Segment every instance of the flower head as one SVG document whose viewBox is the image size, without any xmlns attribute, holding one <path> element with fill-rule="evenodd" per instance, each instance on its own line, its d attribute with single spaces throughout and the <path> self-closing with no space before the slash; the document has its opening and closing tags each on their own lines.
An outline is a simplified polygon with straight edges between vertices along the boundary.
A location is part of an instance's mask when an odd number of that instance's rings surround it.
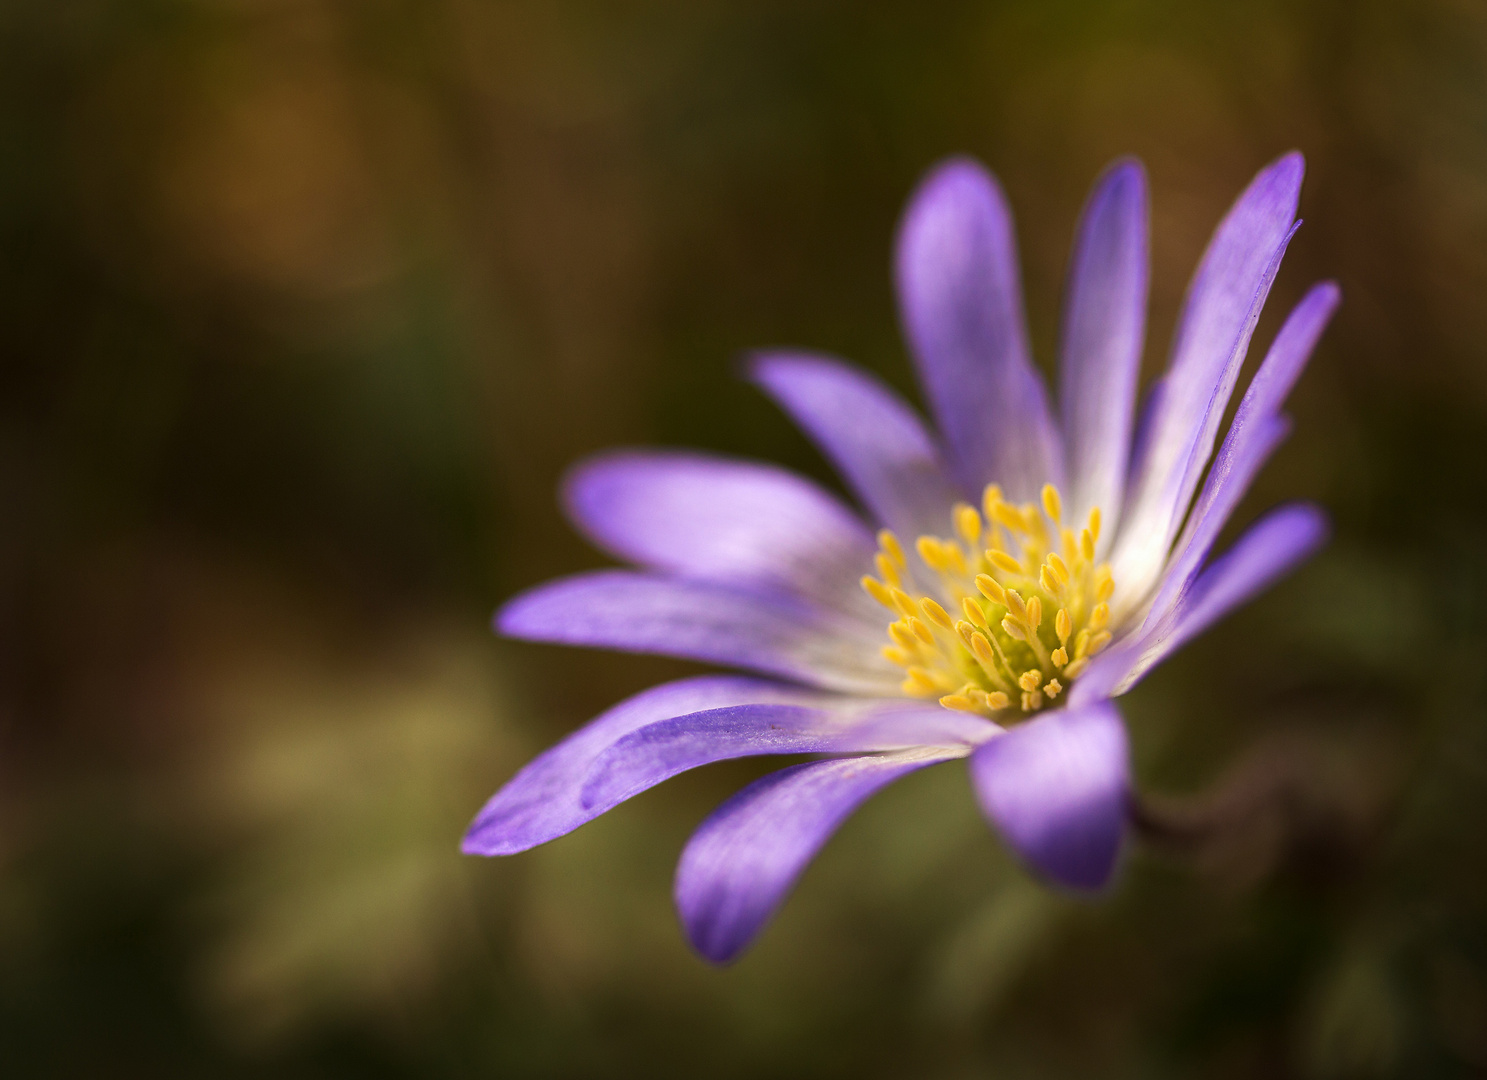
<svg viewBox="0 0 1487 1080">
<path fill-rule="evenodd" d="M 718 808 L 686 845 L 674 891 L 687 936 L 704 956 L 721 963 L 740 955 L 774 913 L 809 860 L 857 805 L 900 776 L 938 762 L 967 757 L 979 804 L 1017 855 L 1051 882 L 1077 890 L 1101 889 L 1111 880 L 1125 833 L 1130 784 L 1128 737 L 1112 701 L 1167 655 L 1317 549 L 1326 534 L 1321 512 L 1301 503 L 1272 511 L 1218 558 L 1210 558 L 1216 537 L 1257 471 L 1289 430 L 1280 409 L 1339 299 L 1334 284 L 1315 285 L 1286 320 L 1245 393 L 1217 455 L 1213 449 L 1257 320 L 1291 235 L 1304 166 L 1294 153 L 1263 169 L 1220 224 L 1189 288 L 1165 375 L 1150 389 L 1138 428 L 1133 421 L 1147 300 L 1148 216 L 1145 173 L 1136 161 L 1117 162 L 1099 180 L 1078 225 L 1061 338 L 1058 416 L 1030 359 L 1010 215 L 996 180 L 973 161 L 954 159 L 932 172 L 912 199 L 897 240 L 896 275 L 905 329 L 939 436 L 879 381 L 829 356 L 778 352 L 755 356 L 750 373 L 832 460 L 865 514 L 797 475 L 771 466 L 672 450 L 613 452 L 576 467 L 563 492 L 572 520 L 600 547 L 639 568 L 579 574 L 522 593 L 497 613 L 496 628 L 512 637 L 696 658 L 756 673 L 693 677 L 655 687 L 621 703 L 527 765 L 483 807 L 463 842 L 467 853 L 510 854 L 555 838 L 676 773 L 717 760 L 763 754 L 830 755 L 769 774 Z"/>
</svg>

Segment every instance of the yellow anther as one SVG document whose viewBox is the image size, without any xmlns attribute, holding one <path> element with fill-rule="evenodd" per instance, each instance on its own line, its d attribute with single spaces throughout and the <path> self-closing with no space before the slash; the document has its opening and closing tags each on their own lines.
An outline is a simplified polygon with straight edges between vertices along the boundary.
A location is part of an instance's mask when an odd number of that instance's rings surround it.
<svg viewBox="0 0 1487 1080">
<path fill-rule="evenodd" d="M 1075 648 L 1074 652 L 1076 661 L 1083 658 L 1087 651 L 1091 632 L 1087 629 L 1083 629 L 1077 635 L 1075 641 Z"/>
<path fill-rule="evenodd" d="M 884 646 L 881 651 L 882 655 L 893 664 L 906 667 L 911 661 L 909 654 L 898 648 L 893 646 Z"/>
<path fill-rule="evenodd" d="M 1040 670 L 1036 669 L 1029 669 L 1020 676 L 1017 681 L 1019 687 L 1024 690 L 1031 691 L 1038 689 L 1039 685 L 1042 681 L 1042 674 Z"/>
<path fill-rule="evenodd" d="M 966 504 L 957 504 L 954 513 L 954 518 L 957 529 L 966 542 L 974 548 L 978 545 L 983 527 L 981 515 L 974 507 Z"/>
<path fill-rule="evenodd" d="M 888 529 L 881 529 L 877 535 L 878 542 L 883 551 L 901 568 L 906 567 L 907 563 L 904 551 L 895 533 Z"/>
<path fill-rule="evenodd" d="M 861 580 L 861 585 L 871 598 L 890 610 L 895 610 L 893 598 L 888 588 L 871 576 L 864 576 Z"/>
<path fill-rule="evenodd" d="M 1088 666 L 1090 662 L 1088 658 L 1076 659 L 1068 665 L 1064 673 L 1066 677 L 1073 679 L 1078 677 Z"/>
<path fill-rule="evenodd" d="M 1017 532 L 1026 532 L 1026 520 L 1018 509 L 1007 503 L 999 501 L 990 509 L 991 515 L 995 521 Z"/>
<path fill-rule="evenodd" d="M 943 544 L 942 551 L 949 569 L 958 575 L 964 576 L 969 572 L 963 553 L 957 545 L 949 544 Z"/>
<path fill-rule="evenodd" d="M 889 556 L 880 551 L 875 557 L 875 565 L 880 575 L 888 584 L 897 586 L 901 584 L 901 578 L 900 569 Z"/>
<path fill-rule="evenodd" d="M 1042 694 L 1038 691 L 1023 691 L 1021 703 L 1023 711 L 1028 712 L 1034 711 L 1040 707 L 1042 703 Z"/>
<path fill-rule="evenodd" d="M 962 611 L 970 623 L 983 629 L 989 628 L 989 623 L 982 608 L 971 597 L 963 597 L 962 602 Z"/>
<path fill-rule="evenodd" d="M 1004 604 L 1006 596 L 1004 587 L 989 575 L 981 574 L 974 579 L 976 587 L 987 599 L 999 604 Z"/>
<path fill-rule="evenodd" d="M 982 504 L 985 517 L 988 522 L 995 520 L 995 508 L 1003 502 L 1003 493 L 998 484 L 988 484 L 983 491 Z"/>
<path fill-rule="evenodd" d="M 1050 567 L 1061 583 L 1067 585 L 1071 576 L 1069 568 L 1064 559 L 1055 553 L 1051 553 L 1047 556 L 1046 565 Z"/>
<path fill-rule="evenodd" d="M 986 553 L 987 560 L 996 568 L 1008 574 L 1021 575 L 1025 573 L 1023 565 L 1002 550 L 991 550 Z"/>
<path fill-rule="evenodd" d="M 1030 629 L 1035 630 L 1041 626 L 1043 613 L 1041 597 L 1033 596 L 1026 603 L 1026 620 Z"/>
<path fill-rule="evenodd" d="M 916 541 L 916 550 L 922 561 L 931 568 L 938 570 L 943 568 L 945 562 L 941 544 L 933 537 L 925 535 L 919 537 Z"/>
<path fill-rule="evenodd" d="M 991 668 L 995 668 L 996 656 L 988 639 L 984 634 L 977 632 L 972 634 L 970 641 L 973 654 L 982 665 Z"/>
<path fill-rule="evenodd" d="M 1080 553 L 1076 536 L 1069 528 L 1062 528 L 1060 532 L 1060 541 L 1064 559 L 1068 562 L 1078 564 Z"/>
<path fill-rule="evenodd" d="M 994 711 L 999 711 L 1008 707 L 1010 701 L 1007 694 L 1001 691 L 993 691 L 985 695 L 988 708 Z"/>
<path fill-rule="evenodd" d="M 1060 682 L 1056 678 L 1051 680 L 1042 688 L 1050 700 L 1055 699 L 1063 688 Z"/>
<path fill-rule="evenodd" d="M 895 622 L 888 625 L 888 633 L 895 643 L 902 648 L 912 651 L 917 650 L 918 644 L 917 640 L 909 628 L 901 622 Z"/>
<path fill-rule="evenodd" d="M 963 694 L 952 694 L 939 697 L 939 704 L 946 708 L 958 711 L 975 713 L 980 711 L 980 706 L 978 702 Z"/>
<path fill-rule="evenodd" d="M 1095 584 L 1095 598 L 1097 602 L 1107 601 L 1113 592 L 1114 586 L 1112 573 L 1108 563 L 1104 563 L 1097 567 L 1094 574 Z"/>
<path fill-rule="evenodd" d="M 1087 655 L 1093 657 L 1103 650 L 1109 644 L 1112 639 L 1112 634 L 1108 631 L 1102 630 L 1093 635 L 1089 640 Z"/>
<path fill-rule="evenodd" d="M 930 597 L 923 597 L 920 601 L 920 606 L 929 621 L 945 630 L 953 630 L 954 622 L 944 608 Z"/>
<path fill-rule="evenodd" d="M 1005 591 L 1005 603 L 1010 614 L 1019 621 L 1026 620 L 1028 612 L 1027 606 L 1018 592 L 1012 588 Z"/>
<path fill-rule="evenodd" d="M 1072 620 L 1066 608 L 1060 608 L 1055 617 L 1055 631 L 1061 644 L 1066 644 L 1072 631 Z"/>
<path fill-rule="evenodd" d="M 1067 652 L 1065 648 L 1061 647 L 1054 650 L 1051 654 L 1051 660 L 1054 665 L 1059 668 L 1063 668 L 1068 662 Z"/>
<path fill-rule="evenodd" d="M 1087 528 L 1091 535 L 1092 542 L 1097 543 L 1100 537 L 1101 525 L 1101 513 L 1099 507 L 1095 507 L 1090 510 Z"/>
<path fill-rule="evenodd" d="M 1024 641 L 1028 640 L 1028 634 L 1023 624 L 1009 615 L 1004 617 L 1001 623 L 1002 629 L 1010 636 L 1018 640 Z"/>
<path fill-rule="evenodd" d="M 889 591 L 895 608 L 906 618 L 917 614 L 917 608 L 910 596 L 900 588 L 892 587 Z"/>
<path fill-rule="evenodd" d="M 1090 530 L 1087 528 L 1082 531 L 1080 538 L 1080 551 L 1083 557 L 1086 562 L 1092 562 L 1095 556 L 1095 549 L 1093 536 Z"/>
<path fill-rule="evenodd" d="M 1046 563 L 1039 571 L 1039 582 L 1045 591 L 1057 597 L 1062 597 L 1065 587 L 1065 583 L 1059 581 L 1056 574 Z"/>
<path fill-rule="evenodd" d="M 907 621 L 909 628 L 916 637 L 926 645 L 934 645 L 933 633 L 925 623 L 915 616 L 908 616 Z"/>
<path fill-rule="evenodd" d="M 1108 603 L 1102 601 L 1093 608 L 1088 619 L 1088 626 L 1093 630 L 1099 630 L 1109 622 L 1110 610 Z"/>
<path fill-rule="evenodd" d="M 1048 482 L 1043 488 L 1041 494 L 1043 507 L 1049 519 L 1057 525 L 1061 521 L 1062 509 L 1061 499 L 1057 488 Z"/>
<path fill-rule="evenodd" d="M 932 673 L 925 668 L 916 666 L 908 669 L 907 674 L 910 680 L 926 690 L 932 692 L 944 689 Z"/>
</svg>

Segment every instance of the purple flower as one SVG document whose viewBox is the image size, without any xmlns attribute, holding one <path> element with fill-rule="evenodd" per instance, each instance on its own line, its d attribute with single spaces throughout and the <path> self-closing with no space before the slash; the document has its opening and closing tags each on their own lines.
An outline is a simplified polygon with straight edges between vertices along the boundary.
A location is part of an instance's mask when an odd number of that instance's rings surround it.
<svg viewBox="0 0 1487 1080">
<path fill-rule="evenodd" d="M 1125 833 L 1131 782 L 1127 733 L 1112 701 L 1176 648 L 1318 549 L 1327 530 L 1321 512 L 1304 504 L 1275 509 L 1219 557 L 1209 558 L 1219 530 L 1290 424 L 1279 409 L 1340 298 L 1333 283 L 1315 285 L 1286 320 L 1249 387 L 1212 465 L 1209 460 L 1257 319 L 1292 234 L 1304 162 L 1291 153 L 1261 171 L 1220 224 L 1189 288 L 1166 373 L 1152 388 L 1132 433 L 1148 286 L 1148 195 L 1140 163 L 1119 161 L 1098 182 L 1078 226 L 1062 333 L 1058 416 L 1029 357 L 1010 213 L 997 181 L 973 160 L 953 159 L 933 171 L 914 196 L 897 236 L 896 273 L 903 322 L 941 441 L 902 400 L 870 376 L 828 356 L 774 351 L 754 357 L 750 375 L 816 442 L 860 501 L 864 515 L 804 478 L 772 466 L 674 450 L 612 452 L 577 466 L 563 488 L 570 516 L 596 545 L 639 568 L 582 573 L 528 590 L 497 613 L 496 628 L 512 637 L 700 659 L 757 673 L 693 677 L 655 687 L 619 704 L 527 765 L 485 805 L 464 838 L 466 853 L 511 854 L 558 837 L 672 775 L 717 760 L 764 754 L 828 755 L 772 773 L 732 797 L 698 829 L 679 860 L 674 895 L 689 940 L 710 961 L 729 962 L 750 945 L 828 836 L 871 794 L 912 770 L 965 757 L 980 806 L 1018 856 L 1048 879 L 1072 890 L 1099 890 L 1111 880 Z"/>
</svg>

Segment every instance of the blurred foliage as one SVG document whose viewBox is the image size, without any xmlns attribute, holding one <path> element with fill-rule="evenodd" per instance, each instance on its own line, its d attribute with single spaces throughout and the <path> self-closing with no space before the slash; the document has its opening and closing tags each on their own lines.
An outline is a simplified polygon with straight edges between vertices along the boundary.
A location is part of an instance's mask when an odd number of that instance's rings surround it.
<svg viewBox="0 0 1487 1080">
<path fill-rule="evenodd" d="M 1461 0 L 1211 3 L 623 0 L 10 0 L 0 18 L 0 901 L 0 1045 L 6 1076 L 1472 1076 L 1487 1072 L 1487 469 L 1487 8 Z M 607 443 L 687 444 L 782 461 L 832 482 L 805 440 L 734 374 L 741 349 L 785 342 L 840 352 L 911 392 L 887 273 L 894 218 L 919 174 L 947 153 L 973 152 L 999 172 L 1016 207 L 1034 346 L 1051 357 L 1068 242 L 1086 185 L 1118 153 L 1142 155 L 1154 180 L 1154 270 L 1149 369 L 1157 370 L 1187 277 L 1222 209 L 1263 162 L 1296 145 L 1310 160 L 1300 232 L 1259 332 L 1262 345 L 1310 280 L 1337 276 L 1346 304 L 1292 402 L 1298 426 L 1240 515 L 1299 494 L 1331 507 L 1338 537 L 1317 563 L 1186 651 L 1127 700 L 1140 778 L 1160 822 L 1106 902 L 1077 904 L 1030 883 L 998 849 L 956 768 L 930 769 L 877 798 L 834 839 L 755 952 L 723 972 L 689 955 L 669 910 L 670 867 L 692 824 L 763 765 L 737 762 L 685 776 L 540 851 L 488 863 L 456 854 L 463 823 L 524 758 L 624 695 L 688 669 L 682 664 L 500 643 L 485 632 L 489 611 L 515 588 L 599 561 L 562 522 L 552 492 L 565 464 Z"/>
</svg>

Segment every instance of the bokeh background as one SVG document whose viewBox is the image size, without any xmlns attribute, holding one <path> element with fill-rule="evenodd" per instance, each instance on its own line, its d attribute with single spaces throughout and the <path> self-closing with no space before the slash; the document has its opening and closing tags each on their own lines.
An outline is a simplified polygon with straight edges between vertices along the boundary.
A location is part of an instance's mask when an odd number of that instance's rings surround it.
<svg viewBox="0 0 1487 1080">
<path fill-rule="evenodd" d="M 877 0 L 8 0 L 0 20 L 0 1072 L 24 1077 L 1462 1077 L 1487 1074 L 1487 11 L 1472 0 L 886 2 Z M 1049 359 L 1073 221 L 1090 182 L 1111 157 L 1140 154 L 1154 184 L 1154 265 L 1149 371 L 1158 371 L 1187 277 L 1220 214 L 1259 166 L 1292 147 L 1309 156 L 1299 233 L 1256 341 L 1315 278 L 1339 278 L 1346 302 L 1292 401 L 1297 427 L 1240 514 L 1298 495 L 1322 500 L 1337 522 L 1327 554 L 1165 666 L 1126 701 L 1140 781 L 1171 830 L 1135 849 L 1114 895 L 1094 905 L 1053 896 L 1023 875 L 978 819 L 962 769 L 930 769 L 879 796 L 834 839 L 752 954 L 721 972 L 689 954 L 669 906 L 670 869 L 690 828 L 761 765 L 737 762 L 684 776 L 542 850 L 495 862 L 456 854 L 465 822 L 527 757 L 621 697 L 693 666 L 500 642 L 487 625 L 501 599 L 552 574 L 603 564 L 562 521 L 553 487 L 567 463 L 608 444 L 688 445 L 782 461 L 834 484 L 807 442 L 735 374 L 742 349 L 792 343 L 846 354 L 913 394 L 888 280 L 892 228 L 915 179 L 943 155 L 969 151 L 996 170 L 1016 207 L 1033 343 Z"/>
</svg>

